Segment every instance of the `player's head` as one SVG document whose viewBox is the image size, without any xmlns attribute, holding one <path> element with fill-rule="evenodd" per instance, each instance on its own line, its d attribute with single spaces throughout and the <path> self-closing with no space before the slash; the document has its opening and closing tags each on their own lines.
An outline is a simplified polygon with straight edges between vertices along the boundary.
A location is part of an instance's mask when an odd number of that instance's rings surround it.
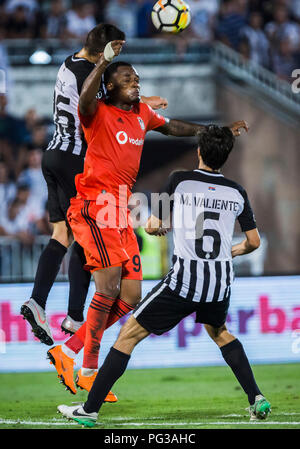
<svg viewBox="0 0 300 449">
<path fill-rule="evenodd" d="M 198 154 L 199 160 L 202 160 L 205 165 L 213 170 L 219 170 L 225 163 L 229 155 L 232 150 L 234 145 L 235 139 L 234 135 L 228 127 L 220 127 L 212 125 L 208 127 L 205 131 L 199 134 L 198 139 Z"/>
<path fill-rule="evenodd" d="M 105 46 L 110 42 L 116 40 L 125 40 L 125 33 L 113 25 L 104 23 L 98 25 L 89 32 L 86 38 L 84 47 L 90 56 L 97 56 L 103 53 Z"/>
<path fill-rule="evenodd" d="M 128 104 L 137 104 L 140 100 L 140 91 L 139 76 L 137 72 L 132 65 L 126 62 L 119 61 L 109 65 L 104 73 L 104 83 L 107 90 L 107 97 L 110 102 L 114 100 Z"/>
</svg>

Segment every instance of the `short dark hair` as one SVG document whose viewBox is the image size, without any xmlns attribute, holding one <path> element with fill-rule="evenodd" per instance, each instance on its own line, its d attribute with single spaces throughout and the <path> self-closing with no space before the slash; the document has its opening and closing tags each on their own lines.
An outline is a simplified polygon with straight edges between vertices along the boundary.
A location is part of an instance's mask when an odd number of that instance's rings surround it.
<svg viewBox="0 0 300 449">
<path fill-rule="evenodd" d="M 199 134 L 198 139 L 199 146 L 200 150 L 200 154 L 205 165 L 209 167 L 214 170 L 220 169 L 225 163 L 229 155 L 232 150 L 234 145 L 235 139 L 234 135 L 228 127 L 222 127 L 211 125 L 203 132 Z"/>
<path fill-rule="evenodd" d="M 90 55 L 95 55 L 100 52 L 103 52 L 106 45 L 108 43 L 115 40 L 125 40 L 125 33 L 123 32 L 115 26 L 110 24 L 99 24 L 88 33 L 84 46 Z"/>
<path fill-rule="evenodd" d="M 128 67 L 132 67 L 132 65 L 130 63 L 122 61 L 116 61 L 118 62 L 111 63 L 106 69 L 104 73 L 104 84 L 107 85 L 107 84 L 110 80 L 113 74 L 117 71 L 119 67 L 123 66 Z"/>
</svg>

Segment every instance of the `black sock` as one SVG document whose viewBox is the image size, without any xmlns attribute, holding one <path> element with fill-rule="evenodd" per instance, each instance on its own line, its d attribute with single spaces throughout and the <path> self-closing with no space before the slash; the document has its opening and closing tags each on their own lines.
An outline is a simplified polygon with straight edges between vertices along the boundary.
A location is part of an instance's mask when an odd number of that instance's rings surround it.
<svg viewBox="0 0 300 449">
<path fill-rule="evenodd" d="M 55 239 L 50 239 L 49 243 L 44 249 L 40 257 L 34 283 L 34 286 L 31 297 L 42 307 L 45 308 L 47 299 L 50 291 L 52 287 L 60 268 L 63 259 L 68 249 Z"/>
<path fill-rule="evenodd" d="M 102 405 L 104 400 L 114 384 L 122 375 L 126 369 L 130 358 L 130 356 L 112 347 L 99 371 L 93 384 L 92 388 L 89 393 L 88 398 L 84 405 L 84 409 L 86 413 L 98 412 Z"/>
<path fill-rule="evenodd" d="M 240 384 L 248 396 L 248 400 L 250 405 L 254 404 L 256 395 L 262 394 L 259 389 L 255 381 L 253 373 L 247 357 L 244 351 L 243 347 L 241 343 L 237 338 L 231 342 L 220 348 L 224 359 L 228 365 L 229 365 Z"/>
<path fill-rule="evenodd" d="M 85 257 L 83 248 L 76 242 L 74 242 L 71 248 L 71 253 L 70 257 L 68 274 L 70 286 L 69 295 L 68 311 L 68 315 L 76 321 L 84 321 L 83 311 L 90 283 L 91 273 L 83 268 L 86 263 L 86 259 Z"/>
</svg>

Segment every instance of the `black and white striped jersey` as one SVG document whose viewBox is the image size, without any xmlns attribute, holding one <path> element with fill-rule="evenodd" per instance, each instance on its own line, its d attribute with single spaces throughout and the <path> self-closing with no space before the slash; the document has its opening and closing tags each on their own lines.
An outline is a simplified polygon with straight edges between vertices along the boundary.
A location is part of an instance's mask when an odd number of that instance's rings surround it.
<svg viewBox="0 0 300 449">
<path fill-rule="evenodd" d="M 160 210 L 157 215 L 165 221 L 171 210 L 174 247 L 173 266 L 165 279 L 165 283 L 178 295 L 197 302 L 208 302 L 221 301 L 228 298 L 230 294 L 230 286 L 233 280 L 233 273 L 231 251 L 235 221 L 238 220 L 243 232 L 256 228 L 255 218 L 246 192 L 240 185 L 226 178 L 220 173 L 201 170 L 175 172 L 170 176 L 167 184 L 163 190 L 168 196 L 160 203 Z M 169 195 L 171 199 L 169 206 L 166 201 Z"/>
<path fill-rule="evenodd" d="M 55 131 L 52 139 L 46 150 L 51 150 L 55 149 L 69 152 L 82 157 L 85 157 L 87 147 L 81 127 L 78 115 L 78 106 L 79 98 L 84 81 L 96 65 L 83 58 L 78 58 L 73 55 L 67 58 L 61 66 L 58 72 L 54 91 L 53 108 Z M 98 99 L 105 95 L 105 88 L 103 82 L 98 94 Z"/>
</svg>

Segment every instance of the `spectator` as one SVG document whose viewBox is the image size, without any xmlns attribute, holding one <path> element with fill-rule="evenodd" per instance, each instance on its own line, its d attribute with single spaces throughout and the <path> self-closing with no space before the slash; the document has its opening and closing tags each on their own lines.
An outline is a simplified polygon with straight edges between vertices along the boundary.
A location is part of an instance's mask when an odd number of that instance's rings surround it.
<svg viewBox="0 0 300 449">
<path fill-rule="evenodd" d="M 44 211 L 35 207 L 29 200 L 30 194 L 30 186 L 27 184 L 19 184 L 17 188 L 17 192 L 13 201 L 6 206 L 4 213 L 1 214 L 0 219 L 0 235 L 17 238 L 25 245 L 29 245 L 33 243 L 34 235 L 40 232 L 43 228 L 43 219 Z"/>
<path fill-rule="evenodd" d="M 50 9 L 47 15 L 45 27 L 45 38 L 55 38 L 64 39 L 67 25 L 67 19 L 63 1 L 61 0 L 55 0 L 50 2 Z"/>
<path fill-rule="evenodd" d="M 221 13 L 221 17 L 217 25 L 216 32 L 216 37 L 220 40 L 225 44 L 231 47 L 236 50 L 238 49 L 241 29 L 246 26 L 246 16 L 241 13 L 241 6 L 238 0 L 224 0 Z"/>
<path fill-rule="evenodd" d="M 4 29 L 6 29 L 8 16 L 5 10 L 5 6 L 4 2 L 0 2 L 0 26 L 1 30 Z"/>
<path fill-rule="evenodd" d="M 6 205 L 14 198 L 16 192 L 16 188 L 14 183 L 13 182 L 9 180 L 9 172 L 7 167 L 4 161 L 0 161 L 0 216 L 4 213 Z"/>
<path fill-rule="evenodd" d="M 248 61 L 251 60 L 251 49 L 249 39 L 245 36 L 240 38 L 238 50 L 240 54 L 243 58 L 244 59 Z"/>
<path fill-rule="evenodd" d="M 220 0 L 190 0 L 188 3 L 191 9 L 192 16 L 192 20 L 190 25 L 189 30 L 192 36 L 197 38 L 202 42 L 209 42 L 213 40 L 214 34 L 214 29 L 216 17 L 218 13 L 220 4 Z"/>
<path fill-rule="evenodd" d="M 47 189 L 45 181 L 41 169 L 42 151 L 37 148 L 31 148 L 27 153 L 27 167 L 21 173 L 17 181 L 22 184 L 26 184 L 30 185 L 30 201 L 34 204 L 40 209 L 44 209 L 47 199 Z"/>
<path fill-rule="evenodd" d="M 298 24 L 294 22 L 289 19 L 289 12 L 287 7 L 278 5 L 274 11 L 274 20 L 268 23 L 265 28 L 266 33 L 269 38 L 271 42 L 271 45 L 275 48 L 280 46 L 280 42 L 283 40 L 289 39 L 290 43 L 294 51 L 299 47 L 300 43 L 300 28 Z"/>
<path fill-rule="evenodd" d="M 154 29 L 151 18 L 151 13 L 153 6 L 153 1 L 151 0 L 137 0 L 138 7 L 137 12 L 137 37 L 144 38 L 150 37 L 154 34 Z"/>
<path fill-rule="evenodd" d="M 83 39 L 87 34 L 90 30 L 96 26 L 96 21 L 94 15 L 95 14 L 94 7 L 94 3 L 90 1 L 76 0 L 72 3 L 74 4 L 73 9 L 69 10 L 66 15 L 67 23 L 66 28 L 68 37 L 74 38 L 78 38 Z"/>
<path fill-rule="evenodd" d="M 263 19 L 262 14 L 258 11 L 251 13 L 249 19 L 249 23 L 246 27 L 242 28 L 241 32 L 240 37 L 247 40 L 249 45 L 249 58 L 251 61 L 266 67 L 269 67 L 269 53 L 270 47 L 269 42 L 262 28 L 263 26 Z"/>
<path fill-rule="evenodd" d="M 31 145 L 35 147 L 42 148 L 40 149 L 44 150 L 47 148 L 49 141 L 48 143 L 47 127 L 42 121 L 38 121 L 40 122 L 35 126 L 34 127 L 31 134 Z"/>
<path fill-rule="evenodd" d="M 127 0 L 112 0 L 107 3 L 105 11 L 105 21 L 113 24 L 126 33 L 126 38 L 132 38 L 137 36 L 137 3 Z"/>
<path fill-rule="evenodd" d="M 0 156 L 6 163 L 11 173 L 17 176 L 19 172 L 22 157 L 22 153 L 26 144 L 29 143 L 30 137 L 26 129 L 25 121 L 17 118 L 7 113 L 7 98 L 5 94 L 0 94 Z"/>
<path fill-rule="evenodd" d="M 25 119 L 25 121 L 26 127 L 29 133 L 31 134 L 35 126 L 38 126 L 39 122 L 39 118 L 35 109 L 33 108 L 31 108 L 26 111 L 24 119 Z"/>
<path fill-rule="evenodd" d="M 275 0 L 250 0 L 249 5 L 249 11 L 250 13 L 254 11 L 259 11 L 262 15 L 264 25 L 268 22 L 272 20 L 273 16 L 273 12 L 274 6 L 273 7 L 274 1 Z"/>
<path fill-rule="evenodd" d="M 276 73 L 278 77 L 289 82 L 292 80 L 292 73 L 294 69 L 298 68 L 298 64 L 297 59 L 295 55 L 293 45 L 288 37 L 280 41 L 278 50 L 274 51 L 272 59 L 272 70 Z"/>
<path fill-rule="evenodd" d="M 292 14 L 295 19 L 295 20 L 300 21 L 300 0 L 291 0 L 291 2 L 290 9 Z"/>
<path fill-rule="evenodd" d="M 6 12 L 10 13 L 14 12 L 17 8 L 21 6 L 25 8 L 27 17 L 31 19 L 38 8 L 38 4 L 36 0 L 7 0 L 5 6 Z"/>
<path fill-rule="evenodd" d="M 34 29 L 33 25 L 32 20 L 27 13 L 25 5 L 18 5 L 9 16 L 6 27 L 6 31 L 7 37 L 12 39 L 16 38 L 21 39 L 28 38 L 32 38 L 34 34 Z"/>
</svg>

